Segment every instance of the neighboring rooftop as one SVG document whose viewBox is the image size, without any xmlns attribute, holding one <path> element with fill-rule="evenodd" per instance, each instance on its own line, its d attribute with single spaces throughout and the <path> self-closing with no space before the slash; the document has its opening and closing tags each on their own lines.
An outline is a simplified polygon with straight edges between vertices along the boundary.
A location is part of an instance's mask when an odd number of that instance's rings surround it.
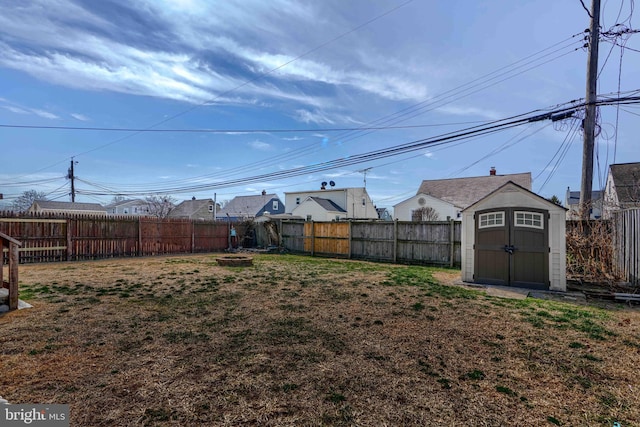
<svg viewBox="0 0 640 427">
<path fill-rule="evenodd" d="M 62 211 L 78 211 L 95 212 L 106 213 L 105 207 L 97 203 L 62 202 L 58 201 L 36 200 L 33 203 L 30 209 L 33 210 Z"/>
<path fill-rule="evenodd" d="M 610 169 L 619 203 L 640 203 L 640 162 L 635 163 L 615 164 L 610 165 Z"/>
<path fill-rule="evenodd" d="M 463 209 L 469 206 L 500 187 L 510 181 L 530 191 L 532 181 L 530 172 L 514 174 L 497 175 L 495 168 L 492 168 L 489 175 L 477 177 L 458 178 L 434 180 L 424 180 L 420 186 L 416 194 L 423 193 L 451 203 L 456 206 Z"/>
<path fill-rule="evenodd" d="M 278 196 L 274 193 L 270 194 L 265 194 L 245 196 L 236 196 L 221 209 L 218 214 L 220 217 L 228 215 L 232 217 L 247 216 L 252 216 L 257 214 L 271 200 L 275 198 L 279 200 Z"/>
<path fill-rule="evenodd" d="M 311 196 L 308 199 L 312 200 L 319 204 L 321 207 L 327 211 L 337 212 L 341 212 L 346 213 L 346 210 L 342 208 L 332 201 L 330 200 L 318 197 Z"/>
</svg>

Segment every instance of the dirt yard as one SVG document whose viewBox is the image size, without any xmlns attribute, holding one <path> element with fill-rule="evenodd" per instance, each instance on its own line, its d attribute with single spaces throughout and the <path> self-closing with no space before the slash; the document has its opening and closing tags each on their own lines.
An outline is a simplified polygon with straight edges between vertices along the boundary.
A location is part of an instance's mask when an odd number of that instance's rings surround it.
<svg viewBox="0 0 640 427">
<path fill-rule="evenodd" d="M 620 305 L 614 310 L 551 301 L 498 299 L 464 287 L 444 285 L 460 272 L 292 256 L 255 255 L 253 268 L 218 267 L 214 255 L 201 255 L 20 266 L 21 297 L 34 307 L 0 316 L 0 395 L 13 403 L 70 403 L 72 426 L 222 426 L 249 425 L 276 426 L 551 426 L 640 426 L 640 311 Z"/>
</svg>

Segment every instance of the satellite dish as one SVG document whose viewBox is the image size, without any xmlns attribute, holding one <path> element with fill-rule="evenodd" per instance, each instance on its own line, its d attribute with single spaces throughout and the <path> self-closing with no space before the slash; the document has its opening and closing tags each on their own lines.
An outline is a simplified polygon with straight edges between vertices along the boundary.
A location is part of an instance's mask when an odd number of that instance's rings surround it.
<svg viewBox="0 0 640 427">
<path fill-rule="evenodd" d="M 323 181 L 321 184 L 322 187 L 326 187 L 327 184 L 328 183 Z"/>
<path fill-rule="evenodd" d="M 334 181 L 330 181 L 329 184 L 332 188 L 333 187 L 335 186 L 335 182 Z"/>
</svg>

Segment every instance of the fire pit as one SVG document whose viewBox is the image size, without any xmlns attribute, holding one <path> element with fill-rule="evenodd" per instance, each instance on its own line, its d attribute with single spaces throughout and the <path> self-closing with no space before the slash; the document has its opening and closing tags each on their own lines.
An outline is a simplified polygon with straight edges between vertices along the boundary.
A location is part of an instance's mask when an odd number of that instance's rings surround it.
<svg viewBox="0 0 640 427">
<path fill-rule="evenodd" d="M 217 262 L 219 266 L 238 267 L 248 267 L 253 265 L 253 258 L 246 256 L 227 256 L 223 257 L 216 258 L 216 262 Z"/>
</svg>

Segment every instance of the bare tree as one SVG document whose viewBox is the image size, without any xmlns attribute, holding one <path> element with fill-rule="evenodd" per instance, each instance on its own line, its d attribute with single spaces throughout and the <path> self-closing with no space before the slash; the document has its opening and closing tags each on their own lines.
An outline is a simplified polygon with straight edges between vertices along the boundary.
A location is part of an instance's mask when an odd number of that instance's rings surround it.
<svg viewBox="0 0 640 427">
<path fill-rule="evenodd" d="M 145 200 L 149 206 L 149 214 L 155 216 L 159 218 L 167 218 L 172 210 L 175 208 L 176 199 L 170 196 L 164 195 L 153 195 L 145 198 Z"/>
<path fill-rule="evenodd" d="M 437 211 L 431 207 L 427 206 L 412 211 L 412 221 L 439 221 L 439 215 Z"/>
<path fill-rule="evenodd" d="M 32 205 L 35 200 L 46 200 L 47 193 L 43 192 L 39 192 L 35 190 L 27 190 L 22 193 L 18 198 L 16 198 L 12 205 L 12 209 L 15 211 L 20 212 L 26 211 Z"/>
</svg>

